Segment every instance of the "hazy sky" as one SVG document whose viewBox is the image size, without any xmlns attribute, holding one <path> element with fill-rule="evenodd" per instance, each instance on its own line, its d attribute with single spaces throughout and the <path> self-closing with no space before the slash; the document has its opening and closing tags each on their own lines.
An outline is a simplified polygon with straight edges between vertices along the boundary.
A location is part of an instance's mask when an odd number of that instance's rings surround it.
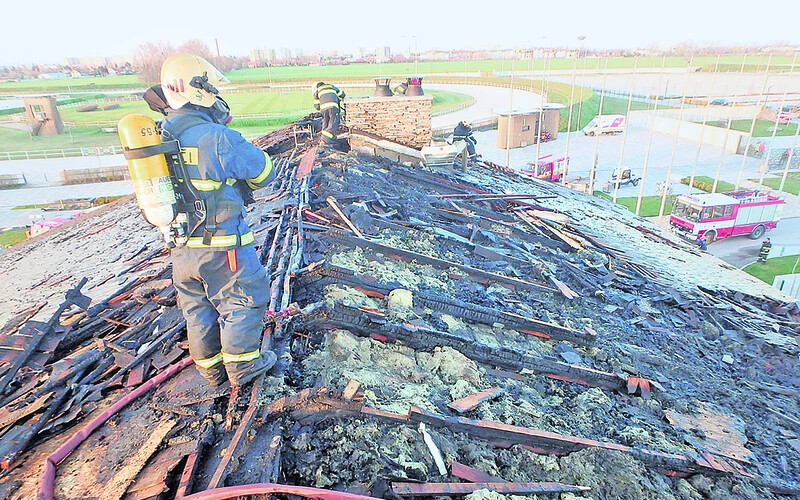
<svg viewBox="0 0 800 500">
<path fill-rule="evenodd" d="M 494 0 L 472 1 L 449 0 L 438 2 L 382 0 L 298 1 L 186 0 L 135 2 L 107 0 L 10 0 L 3 6 L 3 26 L 0 30 L 0 65 L 39 62 L 61 62 L 65 57 L 130 55 L 140 43 L 165 39 L 176 45 L 190 38 L 200 38 L 211 47 L 218 38 L 222 54 L 244 55 L 254 47 L 352 50 L 357 47 L 391 46 L 394 52 L 407 52 L 415 35 L 418 50 L 528 46 L 578 46 L 577 36 L 586 35 L 585 47 L 612 48 L 664 46 L 684 42 L 742 45 L 777 42 L 800 43 L 800 32 L 793 26 L 800 14 L 797 0 L 713 2 L 709 0 L 676 0 L 655 2 L 620 0 L 607 2 L 572 0 L 551 2 Z"/>
</svg>

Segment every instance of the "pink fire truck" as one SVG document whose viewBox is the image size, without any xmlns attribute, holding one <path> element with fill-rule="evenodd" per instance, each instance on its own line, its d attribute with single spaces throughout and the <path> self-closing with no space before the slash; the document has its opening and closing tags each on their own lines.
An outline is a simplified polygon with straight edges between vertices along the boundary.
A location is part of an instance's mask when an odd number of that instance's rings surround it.
<svg viewBox="0 0 800 500">
<path fill-rule="evenodd" d="M 531 162 L 527 163 L 528 169 L 521 170 L 521 174 L 530 176 L 539 179 L 550 181 L 560 181 L 562 177 L 567 175 L 568 171 L 569 157 L 550 155 L 540 156 L 537 162 Z"/>
<path fill-rule="evenodd" d="M 726 193 L 683 195 L 677 197 L 670 219 L 670 225 L 678 234 L 694 241 L 702 237 L 708 242 L 731 236 L 748 235 L 752 240 L 762 237 L 766 230 L 775 228 L 778 222 L 777 209 L 785 201 L 768 192 L 750 191 L 737 191 Z"/>
</svg>

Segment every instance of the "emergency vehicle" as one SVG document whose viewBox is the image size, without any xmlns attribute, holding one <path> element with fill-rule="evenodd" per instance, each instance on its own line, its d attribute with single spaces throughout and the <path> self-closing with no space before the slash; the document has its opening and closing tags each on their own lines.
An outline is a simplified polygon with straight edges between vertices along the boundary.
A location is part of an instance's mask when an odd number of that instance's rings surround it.
<svg viewBox="0 0 800 500">
<path fill-rule="evenodd" d="M 608 134 L 612 135 L 624 132 L 626 124 L 626 115 L 596 115 L 582 130 L 585 135 L 591 136 Z"/>
<path fill-rule="evenodd" d="M 551 154 L 539 157 L 538 161 L 526 163 L 529 168 L 521 170 L 521 174 L 530 176 L 538 179 L 550 181 L 560 181 L 562 177 L 568 174 L 569 157 L 561 156 L 556 156 Z"/>
<path fill-rule="evenodd" d="M 775 228 L 779 220 L 777 213 L 779 205 L 783 204 L 784 200 L 767 192 L 739 190 L 734 192 L 706 194 L 682 195 L 677 197 L 670 219 L 670 227 L 680 235 L 693 241 L 702 238 L 709 242 L 730 236 L 747 235 L 752 239 L 757 239 L 763 236 L 766 231 Z"/>
</svg>

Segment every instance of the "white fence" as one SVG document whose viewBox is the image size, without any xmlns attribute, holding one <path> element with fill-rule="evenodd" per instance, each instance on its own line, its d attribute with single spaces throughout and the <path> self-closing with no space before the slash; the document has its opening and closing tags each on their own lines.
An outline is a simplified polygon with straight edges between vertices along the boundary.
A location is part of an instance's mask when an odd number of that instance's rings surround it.
<svg viewBox="0 0 800 500">
<path fill-rule="evenodd" d="M 741 141 L 746 140 L 747 133 L 734 130 L 682 120 L 650 111 L 631 111 L 628 120 L 628 125 L 646 129 L 652 128 L 654 131 L 670 135 L 678 134 L 681 138 L 710 145 L 723 148 L 726 154 L 735 154 Z"/>
<path fill-rule="evenodd" d="M 30 151 L 0 152 L 0 161 L 7 160 L 18 160 L 41 159 L 76 157 L 95 156 L 121 154 L 123 150 L 122 146 L 99 146 L 95 147 L 90 147 L 76 148 Z"/>
</svg>

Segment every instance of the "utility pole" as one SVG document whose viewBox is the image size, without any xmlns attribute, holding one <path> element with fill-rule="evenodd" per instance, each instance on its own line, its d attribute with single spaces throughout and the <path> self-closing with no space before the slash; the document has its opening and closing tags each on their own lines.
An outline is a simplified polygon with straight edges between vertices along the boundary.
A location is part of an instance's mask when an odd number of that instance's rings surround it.
<svg viewBox="0 0 800 500">
<path fill-rule="evenodd" d="M 511 129 L 511 125 L 513 117 L 513 102 L 514 80 L 514 59 L 512 58 L 511 80 L 510 89 L 510 96 L 508 118 L 507 122 L 506 163 L 506 167 L 510 169 L 510 151 Z"/>
<path fill-rule="evenodd" d="M 216 52 L 217 57 L 220 57 L 220 52 L 218 40 L 219 39 L 215 38 Z"/>
</svg>

